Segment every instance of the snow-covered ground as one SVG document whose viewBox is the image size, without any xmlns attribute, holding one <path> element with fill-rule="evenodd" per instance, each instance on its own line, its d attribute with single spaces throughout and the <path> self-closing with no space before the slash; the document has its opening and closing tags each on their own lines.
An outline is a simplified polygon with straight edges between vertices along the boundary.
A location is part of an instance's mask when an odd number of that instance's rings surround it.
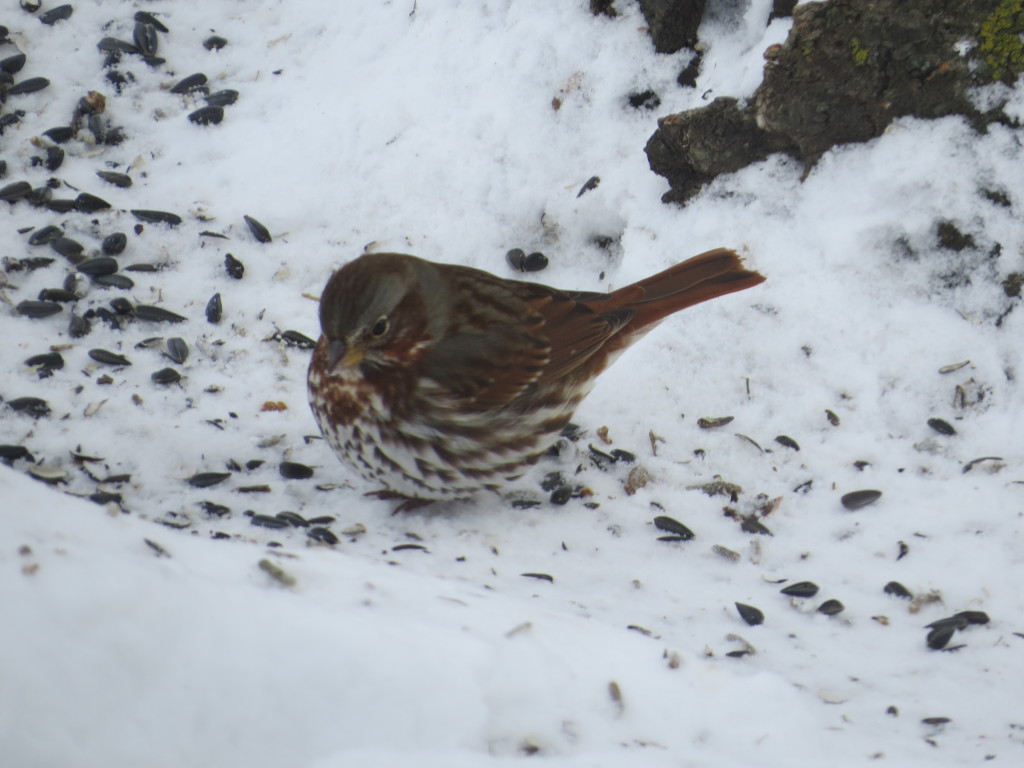
<svg viewBox="0 0 1024 768">
<path fill-rule="evenodd" d="M 40 418 L 0 408 L 0 443 L 31 451 L 0 472 L 0 766 L 476 766 L 534 757 L 554 766 L 790 766 L 1016 764 L 1024 760 L 1024 483 L 1022 313 L 999 283 L 1024 267 L 1024 178 L 1019 133 L 1000 125 L 979 136 L 961 120 L 899 121 L 879 140 L 830 152 L 804 180 L 796 164 L 780 157 L 720 179 L 684 209 L 659 203 L 666 182 L 649 171 L 643 149 L 658 116 L 701 105 L 714 95 L 748 96 L 758 84 L 764 48 L 785 38 L 788 21 L 768 23 L 769 0 L 720 5 L 701 28 L 706 54 L 696 90 L 675 84 L 689 54 L 655 55 L 635 4 L 619 0 L 619 18 L 592 17 L 584 0 L 197 3 L 90 0 L 50 27 L 12 3 L 2 22 L 28 61 L 14 81 L 46 76 L 49 88 L 7 99 L 25 114 L 0 137 L 6 183 L 61 178 L 55 199 L 90 192 L 112 203 L 112 210 L 59 214 L 18 202 L 1 210 L 3 257 L 55 257 L 48 267 L 2 273 L 0 397 L 43 397 L 51 412 Z M 523 509 L 498 496 L 392 516 L 315 436 L 304 392 L 308 351 L 282 343 L 279 331 L 318 335 L 315 301 L 331 270 L 366 249 L 403 251 L 512 276 L 503 256 L 510 247 L 544 251 L 551 263 L 536 279 L 573 290 L 618 287 L 716 245 L 738 248 L 768 283 L 672 317 L 619 360 L 575 415 L 585 434 L 521 480 L 513 494 L 543 502 Z M 188 322 L 168 326 L 122 316 L 118 330 L 98 316 L 84 338 L 68 336 L 71 307 L 41 320 L 18 315 L 14 306 L 62 283 L 71 263 L 28 237 L 52 223 L 93 252 L 112 231 L 129 235 L 120 264 L 156 263 L 127 290 L 78 283 L 77 315 L 119 298 L 184 314 Z M 39 168 L 47 129 L 65 124 L 89 90 L 106 96 L 105 118 L 128 138 L 114 147 L 71 140 L 59 170 Z M 130 54 L 112 68 L 133 79 L 117 94 L 96 43 L 108 36 L 129 40 L 140 7 L 164 21 L 155 69 Z M 203 98 L 168 91 L 193 72 L 241 95 L 218 126 L 188 122 Z M 991 618 L 957 631 L 944 651 L 927 648 L 925 625 L 968 609 Z M 271 529 L 251 523 L 286 510 L 322 522 L 341 542 L 316 544 L 302 527 Z M 594 494 L 554 506 L 538 483 L 557 470 Z M 948 219 L 976 242 L 960 253 L 938 247 L 936 225 Z M 655 516 L 676 518 L 697 534 L 693 541 L 658 541 Z M 191 352 L 180 366 L 140 341 L 178 336 Z M 636 453 L 637 463 L 597 467 L 587 446 Z M 56 349 L 66 364 L 43 379 L 23 361 Z M 130 209 L 174 211 L 183 224 L 139 224 Z M 877 503 L 849 511 L 839 498 L 865 488 L 883 492 Z M 662 101 L 654 112 L 630 108 L 626 96 L 652 88 Z M 98 179 L 96 170 L 128 171 L 135 183 L 123 190 Z M 789 598 L 779 590 L 802 580 L 821 586 L 814 598 Z M 131 367 L 102 365 L 87 355 L 94 348 L 128 356 Z M 315 467 L 311 479 L 284 479 L 283 459 Z M 230 472 L 221 484 L 199 489 L 187 481 L 199 472 Z M 56 489 L 25 476 L 32 461 L 63 481 Z M 695 488 L 718 480 L 739 486 L 735 500 Z M 155 384 L 150 374 L 169 365 L 184 375 L 179 385 Z M 647 485 L 628 495 L 624 485 L 636 465 L 650 473 Z M 274 241 L 257 243 L 242 216 L 265 223 Z M 747 625 L 736 602 L 762 610 L 764 624 Z M 208 323 L 206 304 L 219 292 L 224 318 Z M 99 490 L 121 495 L 121 504 L 79 500 Z M 224 269 L 227 252 L 245 264 L 240 281 Z M 725 416 L 733 422 L 702 430 L 697 419 Z M 831 598 L 845 607 L 831 617 L 816 609 Z M 201 45 L 213 33 L 229 41 L 220 51 Z M 955 426 L 955 435 L 937 433 L 929 418 Z M 897 580 L 915 599 L 883 592 Z M 596 174 L 601 185 L 577 198 L 581 185 Z M 1013 94 L 1009 111 L 1024 117 L 1024 99 Z M 751 515 L 771 533 L 749 533 Z"/>
</svg>

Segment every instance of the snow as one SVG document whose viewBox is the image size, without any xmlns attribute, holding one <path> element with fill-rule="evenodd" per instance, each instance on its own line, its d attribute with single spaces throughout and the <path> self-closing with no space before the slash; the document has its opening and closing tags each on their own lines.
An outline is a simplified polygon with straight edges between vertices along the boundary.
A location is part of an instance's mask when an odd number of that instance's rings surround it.
<svg viewBox="0 0 1024 768">
<path fill-rule="evenodd" d="M 122 265 L 153 261 L 166 269 L 135 274 L 128 293 L 82 284 L 78 313 L 121 296 L 186 315 L 180 326 L 127 322 L 117 331 L 97 319 L 83 340 L 67 336 L 68 312 L 38 320 L 0 309 L 0 397 L 42 396 L 53 412 L 40 420 L 0 409 L 0 443 L 26 445 L 39 463 L 68 473 L 58 490 L 26 477 L 27 459 L 0 470 L 0 724 L 0 764 L 15 766 L 461 766 L 514 763 L 533 753 L 551 766 L 952 765 L 1019 761 L 1024 742 L 1019 686 L 1024 673 L 1021 320 L 999 282 L 1024 268 L 1019 134 L 1001 125 L 977 135 L 960 119 L 898 121 L 876 141 L 832 150 L 809 174 L 780 156 L 719 179 L 685 208 L 660 204 L 666 182 L 649 171 L 642 149 L 659 116 L 754 91 L 764 48 L 785 38 L 788 21 L 767 22 L 768 1 L 725 4 L 703 24 L 704 68 L 695 90 L 674 82 L 691 54 L 655 55 L 635 5 L 619 1 L 620 18 L 591 17 L 585 2 L 164 3 L 152 8 L 168 26 L 155 70 L 129 55 L 118 68 L 137 78 L 119 96 L 104 78 L 101 36 L 130 39 L 136 3 L 96 0 L 50 28 L 16 8 L 4 21 L 29 62 L 15 80 L 45 75 L 51 87 L 7 102 L 27 114 L 2 136 L 8 181 L 55 177 L 110 201 L 115 210 L 60 215 L 20 203 L 3 209 L 5 256 L 56 256 L 53 267 L 7 274 L 2 293 L 14 305 L 62 282 L 67 263 L 17 230 L 57 223 L 92 250 L 113 230 L 130 233 Z M 511 490 L 544 503 L 523 510 L 494 495 L 392 517 L 314 436 L 304 388 L 308 352 L 274 341 L 275 330 L 317 335 L 316 297 L 333 268 L 371 247 L 488 269 L 507 276 L 506 249 L 542 250 L 552 262 L 537 280 L 584 291 L 621 286 L 716 245 L 737 248 L 768 282 L 670 318 L 612 366 L 574 417 L 587 432 Z M 79 97 L 98 89 L 128 141 L 110 148 L 72 142 L 57 173 L 33 166 L 31 137 L 68 122 Z M 169 94 L 168 86 L 197 71 L 242 95 L 219 126 L 198 127 L 185 119 L 203 100 Z M 304 530 L 253 527 L 245 511 L 271 515 L 333 516 L 338 546 L 311 545 Z M 160 387 L 149 374 L 171 363 L 139 341 L 180 335 L 191 347 L 181 386 Z M 956 632 L 949 652 L 927 649 L 924 625 L 963 610 L 984 610 L 992 621 Z M 586 446 L 633 451 L 652 480 L 632 496 L 623 491 L 630 466 L 598 469 Z M 558 469 L 594 493 L 553 506 L 537 483 Z M 957 254 L 936 245 L 936 222 L 950 219 L 978 245 Z M 176 211 L 186 222 L 134 231 L 133 207 Z M 692 542 L 659 542 L 654 516 L 673 516 L 697 533 Z M 21 361 L 58 346 L 67 365 L 43 380 Z M 764 536 L 744 532 L 722 507 L 750 516 L 776 501 Z M 134 187 L 118 190 L 94 176 L 109 163 L 131 168 Z M 881 489 L 881 500 L 855 512 L 840 506 L 845 492 Z M 654 112 L 628 108 L 626 94 L 651 87 L 663 101 Z M 237 463 L 228 482 L 201 490 L 185 483 L 195 472 L 222 472 Z M 316 467 L 313 480 L 284 480 L 277 471 L 282 458 Z M 736 502 L 693 489 L 718 478 L 743 487 Z M 86 355 L 94 347 L 126 354 L 132 367 L 101 367 Z M 79 499 L 99 487 L 123 493 L 124 511 Z M 130 473 L 130 483 L 97 483 L 70 458 L 71 450 L 101 459 L 83 465 L 96 477 Z M 789 599 L 778 590 L 803 579 L 822 586 L 815 598 Z M 223 296 L 224 320 L 210 325 L 203 311 L 214 292 Z M 275 241 L 257 244 L 241 217 L 266 223 Z M 746 626 L 734 603 L 762 609 L 764 625 Z M 881 591 L 895 579 L 919 598 L 911 603 Z M 224 273 L 225 252 L 246 264 L 239 282 Z M 736 417 L 720 429 L 699 429 L 698 417 Z M 200 45 L 214 31 L 230 41 L 220 52 Z M 830 597 L 846 607 L 833 617 L 815 611 Z M 930 417 L 955 425 L 952 437 L 928 428 Z M 226 517 L 207 515 L 202 500 L 229 506 Z M 980 189 L 1003 191 L 1012 205 L 995 205 Z M 295 583 L 277 581 L 260 561 L 279 566 Z M 580 186 L 596 174 L 601 185 L 578 198 Z M 595 234 L 618 240 L 608 251 L 592 243 Z M 1014 91 L 1008 113 L 1022 114 L 1024 100 Z M 797 440 L 799 452 L 774 442 L 777 434 Z"/>
</svg>

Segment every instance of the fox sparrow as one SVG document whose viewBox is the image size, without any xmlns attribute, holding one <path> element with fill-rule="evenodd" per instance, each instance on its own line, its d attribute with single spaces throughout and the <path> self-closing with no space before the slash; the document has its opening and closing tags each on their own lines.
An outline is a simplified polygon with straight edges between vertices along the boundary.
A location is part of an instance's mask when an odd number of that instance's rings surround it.
<svg viewBox="0 0 1024 768">
<path fill-rule="evenodd" d="M 669 315 L 684 308 L 762 283 L 764 276 L 744 268 L 736 252 L 719 248 L 689 259 L 651 277 L 608 293 L 563 291 L 543 285 L 505 279 L 474 268 L 435 263 L 405 254 L 364 254 L 333 273 L 323 293 L 319 310 L 322 331 L 308 370 L 308 395 L 319 428 L 341 460 L 382 489 L 375 495 L 405 500 L 400 509 L 436 500 L 465 497 L 481 489 L 495 489 L 518 476 L 550 447 L 598 376 L 624 350 Z"/>
</svg>

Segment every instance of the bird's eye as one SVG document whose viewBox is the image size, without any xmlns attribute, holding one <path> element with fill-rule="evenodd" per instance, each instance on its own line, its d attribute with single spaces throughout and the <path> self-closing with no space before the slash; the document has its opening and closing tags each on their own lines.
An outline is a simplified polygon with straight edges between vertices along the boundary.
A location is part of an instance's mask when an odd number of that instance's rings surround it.
<svg viewBox="0 0 1024 768">
<path fill-rule="evenodd" d="M 386 334 L 389 328 L 389 324 L 386 317 L 380 317 L 370 331 L 374 337 L 380 337 Z"/>
</svg>

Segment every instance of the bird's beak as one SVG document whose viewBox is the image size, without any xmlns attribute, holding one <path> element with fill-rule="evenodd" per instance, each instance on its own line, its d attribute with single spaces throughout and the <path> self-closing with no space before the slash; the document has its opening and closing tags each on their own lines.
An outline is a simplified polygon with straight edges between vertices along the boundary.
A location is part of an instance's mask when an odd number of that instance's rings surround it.
<svg viewBox="0 0 1024 768">
<path fill-rule="evenodd" d="M 340 365 L 343 368 L 348 368 L 356 365 L 362 361 L 365 355 L 364 351 L 361 347 L 355 346 L 350 348 L 343 340 L 332 340 L 328 346 L 328 369 L 332 370 Z"/>
</svg>

